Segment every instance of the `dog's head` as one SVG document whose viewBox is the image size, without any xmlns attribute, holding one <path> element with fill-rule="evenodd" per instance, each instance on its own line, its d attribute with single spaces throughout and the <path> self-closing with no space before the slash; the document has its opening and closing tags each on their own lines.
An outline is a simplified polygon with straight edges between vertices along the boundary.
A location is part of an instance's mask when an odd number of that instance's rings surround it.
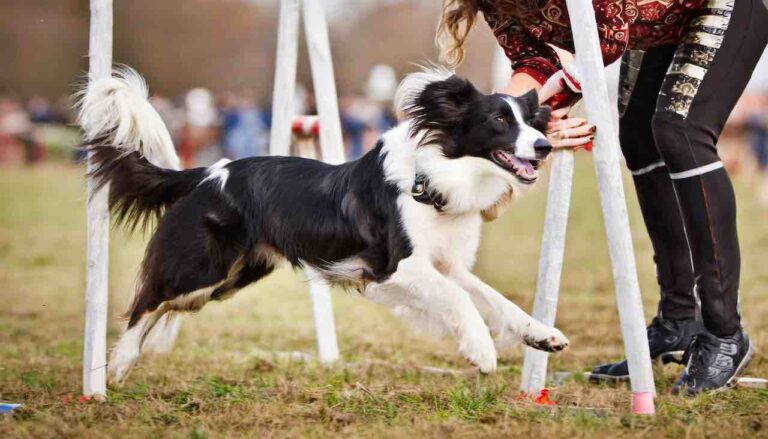
<svg viewBox="0 0 768 439">
<path fill-rule="evenodd" d="M 533 184 L 538 178 L 537 166 L 548 155 L 552 148 L 543 133 L 550 116 L 550 107 L 539 106 L 537 93 L 532 91 L 520 97 L 514 97 L 502 94 L 482 94 L 469 81 L 446 70 L 434 69 L 409 75 L 402 83 L 396 96 L 395 105 L 400 116 L 411 120 L 411 135 L 418 138 L 421 145 L 438 145 L 446 158 L 476 157 L 489 160 L 524 184 Z"/>
</svg>

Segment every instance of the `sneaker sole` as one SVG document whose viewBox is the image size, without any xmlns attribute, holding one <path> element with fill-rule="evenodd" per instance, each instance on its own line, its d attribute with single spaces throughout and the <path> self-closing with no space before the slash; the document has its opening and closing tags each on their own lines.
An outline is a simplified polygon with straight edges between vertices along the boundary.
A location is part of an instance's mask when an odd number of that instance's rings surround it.
<svg viewBox="0 0 768 439">
<path fill-rule="evenodd" d="M 630 380 L 630 375 L 612 375 L 591 373 L 587 373 L 590 382 L 596 383 L 609 382 L 626 382 Z M 665 365 L 671 363 L 682 364 L 683 357 L 685 351 L 681 350 L 679 351 L 673 351 L 665 352 L 656 357 L 652 361 L 660 362 Z"/>
</svg>

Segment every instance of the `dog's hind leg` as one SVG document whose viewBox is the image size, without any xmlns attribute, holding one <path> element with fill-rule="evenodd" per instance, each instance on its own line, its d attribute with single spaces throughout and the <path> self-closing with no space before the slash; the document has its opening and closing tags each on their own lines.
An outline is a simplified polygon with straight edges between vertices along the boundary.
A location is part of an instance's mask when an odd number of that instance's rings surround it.
<svg viewBox="0 0 768 439">
<path fill-rule="evenodd" d="M 520 308 L 494 289 L 482 281 L 468 270 L 460 268 L 455 268 L 449 273 L 449 277 L 453 279 L 469 293 L 474 303 L 494 336 L 497 346 L 502 347 L 520 342 L 537 349 L 552 352 L 565 349 L 570 342 L 557 328 L 549 327 L 534 319 Z"/>
<path fill-rule="evenodd" d="M 120 339 L 111 352 L 107 372 L 108 381 L 112 384 L 117 385 L 121 384 L 125 379 L 136 363 L 141 352 L 141 347 L 147 335 L 168 310 L 167 307 L 161 306 L 157 309 L 143 315 L 137 323 L 129 327 L 123 334 Z"/>
<path fill-rule="evenodd" d="M 147 338 L 162 318 L 174 316 L 168 312 L 191 311 L 196 311 L 202 308 L 210 299 L 214 291 L 219 287 L 217 285 L 200 289 L 187 294 L 182 294 L 172 300 L 163 302 L 155 309 L 144 313 L 135 324 L 129 326 L 111 353 L 108 368 L 108 378 L 110 383 L 118 385 L 122 383 L 137 362 Z"/>
<path fill-rule="evenodd" d="M 180 320 L 180 312 L 194 312 L 200 310 L 208 302 L 212 300 L 223 300 L 230 297 L 247 285 L 260 279 L 270 273 L 273 269 L 273 265 L 260 262 L 248 265 L 242 263 L 243 258 L 239 258 L 231 268 L 227 277 L 215 285 L 199 289 L 190 293 L 177 295 L 174 299 L 162 302 L 156 309 L 144 313 L 135 324 L 129 326 L 111 353 L 108 369 L 108 377 L 111 384 L 119 384 L 123 382 L 137 361 L 140 355 L 146 348 L 153 333 L 160 330 L 162 335 L 167 335 L 167 328 L 161 328 L 160 324 L 172 325 Z"/>
<path fill-rule="evenodd" d="M 111 384 L 119 385 L 124 381 L 138 360 L 148 336 L 164 316 L 172 317 L 174 314 L 165 314 L 171 311 L 175 312 L 186 311 L 190 312 L 199 310 L 210 300 L 212 295 L 224 281 L 219 284 L 199 289 L 190 293 L 179 295 L 173 300 L 162 302 L 156 309 L 144 313 L 135 324 L 129 326 L 112 351 L 108 366 L 108 379 Z M 132 321 L 136 318 L 132 315 Z"/>
<path fill-rule="evenodd" d="M 175 343 L 181 328 L 182 315 L 178 313 L 168 313 L 163 316 L 148 334 L 142 347 L 142 352 L 152 354 L 166 354 L 171 351 Z"/>
</svg>

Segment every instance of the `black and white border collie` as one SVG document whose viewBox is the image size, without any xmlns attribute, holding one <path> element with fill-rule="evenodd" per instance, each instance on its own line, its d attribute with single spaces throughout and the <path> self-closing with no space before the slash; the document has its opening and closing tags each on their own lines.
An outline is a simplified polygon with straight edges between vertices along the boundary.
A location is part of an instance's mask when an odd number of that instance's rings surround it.
<svg viewBox="0 0 768 439">
<path fill-rule="evenodd" d="M 174 338 L 179 311 L 196 311 L 212 300 L 221 300 L 269 274 L 282 259 L 297 267 L 310 267 L 329 282 L 350 288 L 424 327 L 435 328 L 457 340 L 460 353 L 485 374 L 496 370 L 497 348 L 517 341 L 545 351 L 562 351 L 569 342 L 559 330 L 541 324 L 472 273 L 481 232 L 481 213 L 536 181 L 536 165 L 551 149 L 541 132 L 549 119 L 549 108 L 539 107 L 535 91 L 519 98 L 498 94 L 486 95 L 448 70 L 433 68 L 407 76 L 398 88 L 394 104 L 402 122 L 382 136 L 375 148 L 360 159 L 336 166 L 297 157 L 254 157 L 231 162 L 223 160 L 210 167 L 181 170 L 168 130 L 147 100 L 147 85 L 135 71 L 122 67 L 110 78 L 92 81 L 82 93 L 79 119 L 95 167 L 93 173 L 99 185 L 109 185 L 109 205 L 117 220 L 132 229 L 158 220 L 142 263 L 136 294 L 127 314 L 128 327 L 111 353 L 108 370 L 111 383 L 122 383 L 142 351 L 161 350 Z"/>
</svg>

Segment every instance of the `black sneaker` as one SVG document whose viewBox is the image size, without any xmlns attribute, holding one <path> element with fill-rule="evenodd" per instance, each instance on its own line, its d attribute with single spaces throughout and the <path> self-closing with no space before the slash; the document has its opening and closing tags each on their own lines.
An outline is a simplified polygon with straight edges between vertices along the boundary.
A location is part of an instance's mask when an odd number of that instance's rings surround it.
<svg viewBox="0 0 768 439">
<path fill-rule="evenodd" d="M 672 389 L 673 394 L 677 394 L 684 390 L 684 395 L 691 396 L 704 392 L 729 387 L 748 364 L 753 354 L 752 344 L 743 328 L 731 337 L 718 337 L 708 332 L 703 332 L 695 336 L 685 356 L 688 359 L 686 369 Z"/>
<path fill-rule="evenodd" d="M 647 329 L 651 359 L 662 361 L 664 364 L 671 363 L 683 364 L 684 352 L 696 334 L 702 331 L 703 327 L 696 319 L 674 320 L 669 320 L 659 317 L 655 317 Z M 590 375 L 590 381 L 596 382 L 611 381 L 623 381 L 629 379 L 628 362 L 624 360 L 619 362 L 605 364 L 594 367 Z"/>
</svg>

